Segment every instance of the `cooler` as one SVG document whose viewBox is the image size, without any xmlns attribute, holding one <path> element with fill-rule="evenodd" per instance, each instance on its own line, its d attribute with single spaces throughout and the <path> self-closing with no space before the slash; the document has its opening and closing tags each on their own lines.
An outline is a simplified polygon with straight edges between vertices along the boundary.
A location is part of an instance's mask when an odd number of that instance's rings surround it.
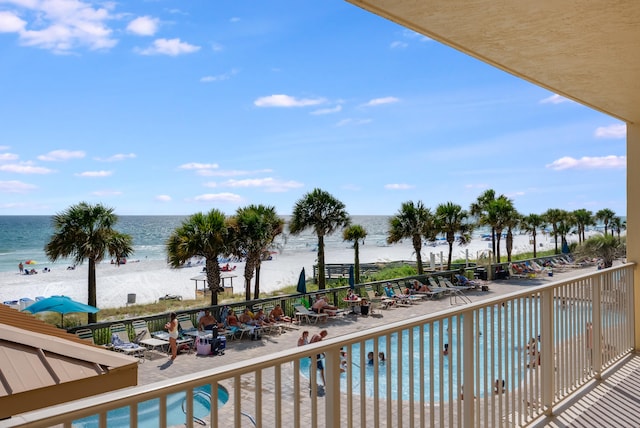
<svg viewBox="0 0 640 428">
<path fill-rule="evenodd" d="M 203 337 L 197 337 L 196 340 L 196 349 L 197 355 L 207 355 L 211 354 L 211 340 Z"/>
</svg>

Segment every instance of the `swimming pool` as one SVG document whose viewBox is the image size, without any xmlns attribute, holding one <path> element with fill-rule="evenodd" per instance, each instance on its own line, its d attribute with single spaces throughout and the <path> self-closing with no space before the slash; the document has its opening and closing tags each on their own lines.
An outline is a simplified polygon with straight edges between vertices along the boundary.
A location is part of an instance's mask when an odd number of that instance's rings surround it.
<svg viewBox="0 0 640 428">
<path fill-rule="evenodd" d="M 364 341 L 365 367 L 361 370 L 361 344 L 357 343 L 346 349 L 351 355 L 351 369 L 341 375 L 341 390 L 347 391 L 347 376 L 351 372 L 351 388 L 356 395 L 362 391 L 360 382 L 364 382 L 365 395 L 385 399 L 389 393 L 393 400 L 420 400 L 422 394 L 419 387 L 420 381 L 424 383 L 424 400 L 446 401 L 459 398 L 463 375 L 461 360 L 465 353 L 464 344 L 459 342 L 462 338 L 463 317 L 454 316 L 422 327 L 408 330 L 377 338 L 377 347 L 373 340 Z M 474 325 L 475 347 L 479 352 L 474 355 L 477 369 L 476 379 L 489 379 L 480 382 L 479 395 L 493 394 L 494 379 L 504 380 L 506 384 L 516 387 L 522 383 L 526 376 L 529 381 L 535 373 L 527 367 L 532 358 L 526 346 L 532 338 L 541 342 L 539 320 L 541 316 L 538 299 L 522 299 L 515 305 L 497 306 L 475 313 Z M 560 301 L 556 306 L 557 311 L 575 310 L 574 317 L 590 321 L 591 306 L 587 304 L 566 309 Z M 564 341 L 576 335 L 584 334 L 584 329 L 575 328 L 571 331 L 554 331 L 554 341 Z M 376 366 L 367 364 L 366 354 L 375 351 L 376 359 L 379 352 L 386 353 L 387 362 Z M 305 377 L 309 377 L 310 359 L 300 360 L 300 371 Z M 445 357 L 442 352 L 444 344 L 448 344 L 449 355 Z M 402 366 L 401 381 L 398 381 L 398 366 Z M 410 360 L 414 369 L 409 373 Z M 413 390 L 409 388 L 411 379 L 414 385 Z M 421 360 L 425 371 L 420 370 Z M 410 356 L 410 342 L 412 342 L 412 353 Z"/>
<path fill-rule="evenodd" d="M 144 401 L 138 405 L 138 427 L 143 428 L 157 428 L 159 425 L 159 399 Z M 172 426 L 185 424 L 186 419 L 186 415 L 183 409 L 186 393 L 176 393 L 167 396 L 167 425 Z M 202 387 L 194 389 L 193 406 L 193 412 L 196 422 L 208 416 L 210 412 L 211 389 L 209 384 Z M 129 407 L 123 407 L 107 412 L 107 424 L 109 428 L 121 427 L 125 428 L 130 426 L 130 416 Z M 89 417 L 73 421 L 73 427 L 92 428 L 99 428 L 99 418 L 97 414 Z M 228 401 L 229 397 L 228 391 L 223 386 L 218 386 L 218 407 L 222 406 Z"/>
</svg>

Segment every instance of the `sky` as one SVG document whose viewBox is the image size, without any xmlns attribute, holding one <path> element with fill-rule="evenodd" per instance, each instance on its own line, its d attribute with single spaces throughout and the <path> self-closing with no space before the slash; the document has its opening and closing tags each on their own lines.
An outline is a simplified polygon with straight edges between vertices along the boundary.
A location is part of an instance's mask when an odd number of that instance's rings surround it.
<svg viewBox="0 0 640 428">
<path fill-rule="evenodd" d="M 451 201 L 466 208 L 487 188 L 510 197 L 521 214 L 541 213 L 550 208 L 599 210 L 606 207 L 621 215 L 626 215 L 626 124 L 524 81 L 341 0 L 269 0 L 157 0 L 120 2 L 77 0 L 0 0 L 0 215 L 54 214 L 82 201 L 112 207 L 118 215 L 188 215 L 216 208 L 227 214 L 252 203 L 274 206 L 279 214 L 289 215 L 298 199 L 318 187 L 342 201 L 351 215 L 394 215 L 404 201 L 421 201 L 429 208 Z"/>
</svg>

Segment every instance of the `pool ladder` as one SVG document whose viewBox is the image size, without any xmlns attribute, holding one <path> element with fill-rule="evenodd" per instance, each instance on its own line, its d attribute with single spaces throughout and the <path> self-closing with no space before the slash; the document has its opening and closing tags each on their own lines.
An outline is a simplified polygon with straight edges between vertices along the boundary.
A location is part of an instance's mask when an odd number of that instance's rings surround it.
<svg viewBox="0 0 640 428">
<path fill-rule="evenodd" d="M 211 398 L 212 398 L 210 394 L 204 391 L 196 391 L 194 394 L 194 398 L 197 396 L 203 396 L 208 399 L 211 405 Z M 257 426 L 255 419 L 249 414 L 245 412 L 241 412 L 241 414 L 249 419 L 253 425 L 253 426 Z M 206 422 L 203 420 L 194 416 L 194 421 L 203 426 L 206 426 Z M 186 396 L 182 403 L 182 409 L 186 416 Z"/>
</svg>

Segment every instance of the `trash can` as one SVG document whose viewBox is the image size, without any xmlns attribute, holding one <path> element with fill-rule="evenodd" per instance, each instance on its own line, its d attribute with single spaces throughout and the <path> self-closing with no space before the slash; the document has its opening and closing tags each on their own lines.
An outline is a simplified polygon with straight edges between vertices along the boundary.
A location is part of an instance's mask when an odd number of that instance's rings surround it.
<svg viewBox="0 0 640 428">
<path fill-rule="evenodd" d="M 136 302 L 136 295 L 135 293 L 131 293 L 127 295 L 127 305 L 131 304 L 135 304 Z"/>
</svg>

